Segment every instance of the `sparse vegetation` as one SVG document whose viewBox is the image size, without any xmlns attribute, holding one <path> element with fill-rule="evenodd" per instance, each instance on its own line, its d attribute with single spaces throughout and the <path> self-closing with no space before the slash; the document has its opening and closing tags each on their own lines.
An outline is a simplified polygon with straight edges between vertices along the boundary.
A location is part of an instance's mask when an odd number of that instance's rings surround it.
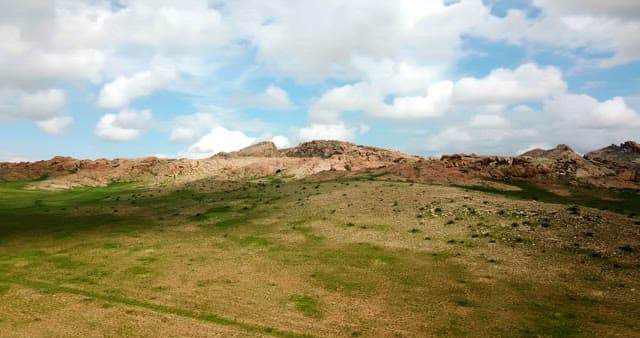
<svg viewBox="0 0 640 338">
<path fill-rule="evenodd" d="M 104 187 L 63 190 L 27 189 L 27 183 L 0 183 L 0 304 L 6 310 L 0 317 L 0 331 L 26 336 L 39 329 L 56 330 L 58 322 L 74 319 L 74 335 L 99 331 L 121 335 L 195 335 L 199 332 L 219 332 L 230 335 L 305 336 L 391 336 L 400 331 L 409 336 L 434 335 L 472 335 L 489 331 L 497 336 L 567 336 L 584 334 L 633 336 L 640 328 L 635 318 L 640 316 L 635 290 L 640 289 L 638 263 L 640 247 L 634 216 L 593 209 L 579 196 L 562 197 L 563 203 L 548 203 L 544 194 L 536 189 L 537 202 L 494 191 L 380 180 L 306 182 L 286 179 L 275 184 L 266 179 L 254 182 L 223 183 L 204 180 L 167 188 L 119 184 Z M 637 201 L 616 201 L 620 205 L 634 205 Z M 571 214 L 574 205 L 580 214 Z M 23 308 L 34 314 L 26 317 Z"/>
<path fill-rule="evenodd" d="M 295 305 L 296 309 L 303 313 L 304 315 L 309 317 L 320 318 L 322 314 L 317 300 L 313 297 L 306 295 L 295 295 L 290 297 L 290 299 Z"/>
</svg>

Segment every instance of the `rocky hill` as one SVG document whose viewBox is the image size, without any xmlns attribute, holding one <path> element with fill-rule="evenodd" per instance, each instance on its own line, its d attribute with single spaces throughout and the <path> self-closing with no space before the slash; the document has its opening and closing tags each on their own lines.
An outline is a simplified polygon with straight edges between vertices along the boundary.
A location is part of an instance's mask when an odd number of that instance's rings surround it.
<svg viewBox="0 0 640 338">
<path fill-rule="evenodd" d="M 607 147 L 587 153 L 585 156 L 586 159 L 596 162 L 605 163 L 615 165 L 640 165 L 640 144 L 633 141 L 628 141 L 619 145 L 613 144 Z"/>
<path fill-rule="evenodd" d="M 207 159 L 198 160 L 182 159 L 162 159 L 151 157 L 136 159 L 113 159 L 83 160 L 58 156 L 48 160 L 33 162 L 9 163 L 0 163 L 0 181 L 37 181 L 35 185 L 47 187 L 67 187 L 83 185 L 102 185 L 119 181 L 149 181 L 157 183 L 182 182 L 208 178 L 219 180 L 237 180 L 258 178 L 277 174 L 284 177 L 303 178 L 325 171 L 357 171 L 385 166 L 402 161 L 417 161 L 418 157 L 408 155 L 395 151 L 356 145 L 350 143 L 337 141 L 314 141 L 301 144 L 293 148 L 278 150 L 272 142 L 262 142 L 235 152 L 217 154 Z"/>
<path fill-rule="evenodd" d="M 161 184 L 190 181 L 206 178 L 217 180 L 245 180 L 277 175 L 284 178 L 326 177 L 373 175 L 385 176 L 391 179 L 406 179 L 418 182 L 467 184 L 486 179 L 522 179 L 538 181 L 640 189 L 640 146 L 632 141 L 590 152 L 583 157 L 563 143 L 551 149 L 535 149 L 515 157 L 499 156 L 485 156 L 461 154 L 445 155 L 438 159 L 423 158 L 385 149 L 358 145 L 339 141 L 311 141 L 286 149 L 277 149 L 272 142 L 262 142 L 235 152 L 217 154 L 209 158 L 200 160 L 144 158 L 138 159 L 116 159 L 80 160 L 68 157 L 55 157 L 46 161 L 14 163 L 0 163 L 0 181 L 34 181 L 34 185 L 45 187 L 68 187 L 82 185 L 103 185 L 116 181 L 143 181 Z"/>
</svg>

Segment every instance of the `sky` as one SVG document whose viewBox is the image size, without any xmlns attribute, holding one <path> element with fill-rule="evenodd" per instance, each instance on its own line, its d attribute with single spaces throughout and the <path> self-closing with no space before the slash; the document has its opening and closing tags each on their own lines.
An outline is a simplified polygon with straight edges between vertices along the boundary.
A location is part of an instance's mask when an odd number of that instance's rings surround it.
<svg viewBox="0 0 640 338">
<path fill-rule="evenodd" d="M 536 147 L 549 148 L 564 142 L 580 153 L 629 140 L 640 141 L 640 1 L 620 0 L 401 0 L 397 1 L 339 0 L 181 0 L 68 0 L 0 0 L 0 161 L 40 160 L 62 155 L 92 159 L 154 156 L 176 158 L 205 158 L 221 151 L 233 151 L 260 141 L 272 141 L 280 148 L 315 139 L 332 139 L 388 148 L 425 156 L 459 152 L 483 154 L 514 155 Z"/>
</svg>

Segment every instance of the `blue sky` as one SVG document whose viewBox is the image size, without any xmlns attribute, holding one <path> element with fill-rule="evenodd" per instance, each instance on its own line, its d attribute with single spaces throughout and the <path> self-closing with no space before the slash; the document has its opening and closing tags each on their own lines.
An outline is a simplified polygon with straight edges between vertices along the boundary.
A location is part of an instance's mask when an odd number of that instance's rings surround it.
<svg viewBox="0 0 640 338">
<path fill-rule="evenodd" d="M 314 139 L 335 139 L 389 148 L 426 156 L 457 152 L 512 155 L 537 147 L 549 147 L 565 142 L 581 152 L 640 137 L 640 2 L 623 0 L 502 0 L 309 1 L 258 0 L 218 1 L 195 0 L 83 1 L 0 1 L 0 106 L 0 161 L 40 160 L 63 154 L 84 159 L 151 156 L 204 158 L 220 151 L 232 151 L 262 140 L 272 140 L 281 148 Z"/>
</svg>

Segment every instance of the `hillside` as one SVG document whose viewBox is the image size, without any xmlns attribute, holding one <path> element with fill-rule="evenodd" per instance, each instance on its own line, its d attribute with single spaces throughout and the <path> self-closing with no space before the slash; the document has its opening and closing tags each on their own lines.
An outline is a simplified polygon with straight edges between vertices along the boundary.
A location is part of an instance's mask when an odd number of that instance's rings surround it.
<svg viewBox="0 0 640 338">
<path fill-rule="evenodd" d="M 640 200 L 635 153 L 626 146 L 613 146 L 583 157 L 565 145 L 531 151 L 515 157 L 454 154 L 432 160 L 383 149 L 333 141 L 313 141 L 288 149 L 278 149 L 271 143 L 260 143 L 236 152 L 221 153 L 203 160 L 145 158 L 141 159 L 81 160 L 65 157 L 31 163 L 0 163 L 0 336 L 17 337 L 119 336 L 320 337 L 512 336 L 534 337 L 605 336 L 631 337 L 640 332 Z"/>
<path fill-rule="evenodd" d="M 352 176 L 358 173 L 392 173 L 396 179 L 407 179 L 422 182 L 465 184 L 486 179 L 517 179 L 622 188 L 640 188 L 640 147 L 632 141 L 591 152 L 582 157 L 565 144 L 548 150 L 536 149 L 515 157 L 469 155 L 463 154 L 445 155 L 438 159 L 430 159 L 409 155 L 396 151 L 336 141 L 311 141 L 286 149 L 277 149 L 272 142 L 262 142 L 235 152 L 218 154 L 203 160 L 146 158 L 136 159 L 116 159 L 80 160 L 68 157 L 55 157 L 49 160 L 29 163 L 0 163 L 0 181 L 12 181 L 39 180 L 33 185 L 43 187 L 101 186 L 113 182 L 150 182 L 158 184 L 167 184 L 193 181 L 205 178 L 221 180 L 244 180 L 276 175 L 298 179 L 320 174 L 332 176 Z"/>
</svg>

